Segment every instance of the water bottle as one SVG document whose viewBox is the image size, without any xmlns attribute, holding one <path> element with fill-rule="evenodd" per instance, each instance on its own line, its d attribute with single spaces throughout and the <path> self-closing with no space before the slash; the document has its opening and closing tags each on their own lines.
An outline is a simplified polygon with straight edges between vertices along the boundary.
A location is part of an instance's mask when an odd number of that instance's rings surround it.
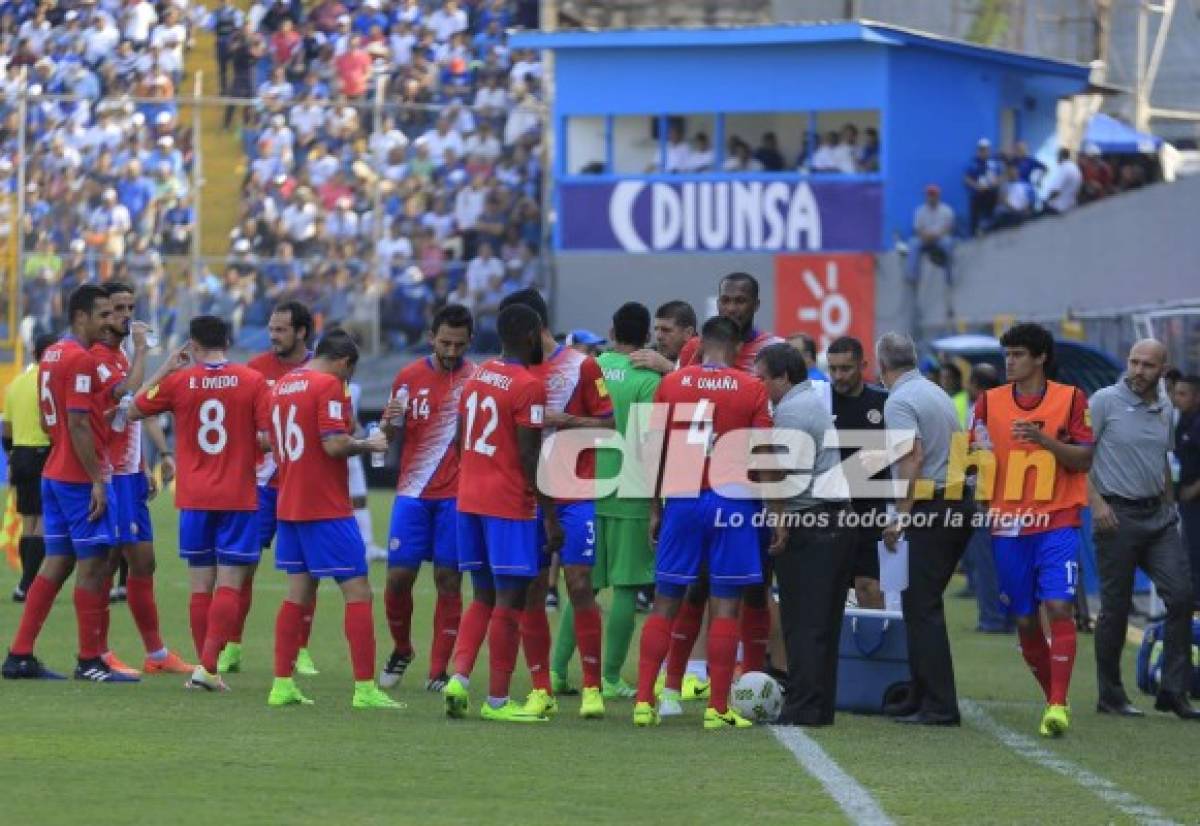
<svg viewBox="0 0 1200 826">
<path fill-rule="evenodd" d="M 128 421 L 128 411 L 133 401 L 133 394 L 126 393 L 121 398 L 118 404 L 117 409 L 112 421 L 111 428 L 114 432 L 124 432 Z"/>
<path fill-rule="evenodd" d="M 400 403 L 404 411 L 400 414 L 393 417 L 390 423 L 393 427 L 399 428 L 404 426 L 406 413 L 409 399 L 409 394 L 407 384 L 397 389 L 394 399 Z"/>
<path fill-rule="evenodd" d="M 370 461 L 373 468 L 384 468 L 386 461 L 386 452 L 372 452 Z M 376 433 L 380 432 L 380 426 L 377 422 L 372 422 L 367 425 L 368 438 L 373 437 Z"/>
</svg>

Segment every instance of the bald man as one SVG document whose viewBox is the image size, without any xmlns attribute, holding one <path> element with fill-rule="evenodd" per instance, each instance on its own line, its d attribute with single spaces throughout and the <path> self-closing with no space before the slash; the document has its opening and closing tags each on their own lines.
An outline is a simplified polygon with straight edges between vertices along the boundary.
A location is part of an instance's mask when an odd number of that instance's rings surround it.
<svg viewBox="0 0 1200 826">
<path fill-rule="evenodd" d="M 1089 402 L 1096 447 L 1088 485 L 1102 599 L 1095 635 L 1099 696 L 1097 712 L 1132 718 L 1145 716 L 1129 702 L 1121 680 L 1120 661 L 1126 633 L 1136 567 L 1146 570 L 1166 606 L 1161 680 L 1154 708 L 1186 720 L 1200 720 L 1200 713 L 1188 700 L 1191 672 L 1190 654 L 1193 595 L 1190 568 L 1180 535 L 1167 454 L 1173 443 L 1171 404 L 1160 384 L 1167 367 L 1167 351 L 1161 342 L 1145 338 L 1130 349 L 1126 372 L 1116 384 L 1099 390 Z"/>
</svg>

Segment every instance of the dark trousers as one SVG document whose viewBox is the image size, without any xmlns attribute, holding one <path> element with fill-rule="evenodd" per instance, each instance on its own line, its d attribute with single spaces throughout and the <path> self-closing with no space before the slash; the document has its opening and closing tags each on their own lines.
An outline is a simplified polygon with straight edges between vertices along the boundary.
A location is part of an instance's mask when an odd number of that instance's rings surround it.
<svg viewBox="0 0 1200 826">
<path fill-rule="evenodd" d="M 944 614 L 943 594 L 963 555 L 974 530 L 970 523 L 975 510 L 969 502 L 917 502 L 913 509 L 914 520 L 927 518 L 931 520 L 927 527 L 910 527 L 904 532 L 909 548 L 909 585 L 902 595 L 902 606 L 906 627 L 910 666 L 913 680 L 912 702 L 923 712 L 958 717 L 958 709 L 952 658 Z"/>
<path fill-rule="evenodd" d="M 839 525 L 837 510 L 827 511 L 830 521 L 828 529 L 792 528 L 785 551 L 774 559 L 776 580 L 779 586 L 781 626 L 788 659 L 787 689 L 780 723 L 806 725 L 828 725 L 834 722 L 840 635 L 848 587 L 852 576 L 857 533 Z"/>
<path fill-rule="evenodd" d="M 996 206 L 998 194 L 996 188 L 979 191 L 971 190 L 969 197 L 969 230 L 971 235 L 975 235 L 980 228 L 986 228 L 990 223 Z"/>
<path fill-rule="evenodd" d="M 1192 577 L 1194 607 L 1200 611 L 1200 501 L 1191 501 L 1178 505 L 1183 526 L 1183 538 L 1190 564 Z"/>
<path fill-rule="evenodd" d="M 1101 593 L 1101 607 L 1095 630 L 1095 650 L 1100 700 L 1116 705 L 1128 700 L 1121 680 L 1120 659 L 1125 642 L 1136 567 L 1144 569 L 1166 605 L 1167 613 L 1163 634 L 1164 656 L 1160 691 L 1165 694 L 1186 694 L 1190 684 L 1191 622 L 1193 599 L 1191 571 L 1181 540 L 1176 510 L 1165 505 L 1138 508 L 1118 502 L 1112 506 L 1119 525 L 1114 532 L 1094 532 Z"/>
<path fill-rule="evenodd" d="M 216 45 L 216 57 L 218 65 L 219 83 L 219 90 L 222 95 L 228 94 L 229 86 L 229 76 L 232 66 L 232 51 L 228 43 L 218 39 Z"/>
</svg>

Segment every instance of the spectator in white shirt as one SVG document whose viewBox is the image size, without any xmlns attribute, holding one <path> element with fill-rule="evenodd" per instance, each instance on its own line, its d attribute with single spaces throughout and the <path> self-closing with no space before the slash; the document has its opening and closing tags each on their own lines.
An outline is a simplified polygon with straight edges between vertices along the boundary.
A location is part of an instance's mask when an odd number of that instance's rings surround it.
<svg viewBox="0 0 1200 826">
<path fill-rule="evenodd" d="M 953 283 L 952 270 L 953 236 L 955 217 L 953 210 L 940 199 L 940 187 L 935 184 L 928 184 L 925 189 L 926 197 L 925 202 L 915 210 L 913 222 L 914 235 L 909 239 L 905 274 L 908 281 L 914 285 L 920 282 L 922 260 L 926 255 L 936 264 L 944 268 L 947 284 Z"/>
<path fill-rule="evenodd" d="M 527 135 L 537 130 L 540 124 L 540 115 L 536 100 L 530 92 L 523 90 L 513 94 L 517 101 L 509 113 L 505 123 L 503 137 L 505 146 L 512 146 Z"/>
<path fill-rule="evenodd" d="M 369 145 L 374 161 L 379 168 L 387 165 L 394 149 L 406 149 L 409 142 L 404 133 L 395 127 L 394 121 L 391 116 L 385 116 L 382 127 L 377 131 L 373 132 L 369 140 Z"/>
<path fill-rule="evenodd" d="M 724 171 L 739 172 L 755 172 L 764 170 L 762 163 L 753 157 L 751 146 L 743 140 L 735 136 L 730 139 L 729 144 L 728 155 L 723 165 Z"/>
<path fill-rule="evenodd" d="M 527 84 L 529 77 L 540 78 L 542 73 L 542 68 L 536 53 L 532 50 L 514 52 L 514 61 L 509 73 L 512 81 L 523 85 Z"/>
<path fill-rule="evenodd" d="M 122 15 L 124 39 L 132 41 L 135 46 L 144 46 L 149 42 L 152 29 L 158 20 L 158 16 L 152 4 L 146 0 L 129 0 Z"/>
<path fill-rule="evenodd" d="M 281 222 L 284 235 L 292 243 L 298 258 L 307 258 L 316 239 L 318 207 L 312 192 L 306 187 L 300 187 L 292 202 L 282 213 Z"/>
<path fill-rule="evenodd" d="M 1058 151 L 1058 164 L 1046 178 L 1044 186 L 1047 193 L 1045 208 L 1047 214 L 1062 214 L 1076 207 L 1079 192 L 1082 182 L 1082 174 L 1076 162 L 1072 159 L 1070 150 L 1064 147 Z"/>
<path fill-rule="evenodd" d="M 167 9 L 164 14 L 161 23 L 153 28 L 150 38 L 151 44 L 160 48 L 162 52 L 160 63 L 163 69 L 176 78 L 182 73 L 184 64 L 184 50 L 187 37 L 187 28 L 180 22 L 177 12 L 173 9 Z"/>
<path fill-rule="evenodd" d="M 494 256 L 491 244 L 482 241 L 479 245 L 477 256 L 469 262 L 466 272 L 466 280 L 470 293 L 478 299 L 483 294 L 494 277 L 503 278 L 505 271 L 504 263 Z"/>
<path fill-rule="evenodd" d="M 84 44 L 84 61 L 95 68 L 107 57 L 114 52 L 120 40 L 120 33 L 112 23 L 111 18 L 105 13 L 95 13 L 92 19 L 92 26 L 85 31 L 82 36 Z"/>
<path fill-rule="evenodd" d="M 501 86 L 499 74 L 488 75 L 485 85 L 477 91 L 474 101 L 474 107 L 478 116 L 487 119 L 498 119 L 506 113 L 508 101 L 508 92 Z"/>
<path fill-rule="evenodd" d="M 389 225 L 388 236 L 380 239 L 376 246 L 376 259 L 381 274 L 386 274 L 389 266 L 399 256 L 405 263 L 413 258 L 413 249 L 410 239 L 403 234 L 403 228 L 401 222 L 397 220 Z"/>
<path fill-rule="evenodd" d="M 463 143 L 461 135 L 451 128 L 451 120 L 443 115 L 438 120 L 435 128 L 424 133 L 417 141 L 425 145 L 436 167 L 442 164 L 446 149 L 452 149 L 456 156 L 461 156 L 463 148 Z"/>
<path fill-rule="evenodd" d="M 459 191 L 455 199 L 454 217 L 457 225 L 464 232 L 474 229 L 479 217 L 483 212 L 486 202 L 487 191 L 484 176 L 478 174 L 472 180 L 470 185 Z"/>
<path fill-rule="evenodd" d="M 310 98 L 291 109 L 290 119 L 298 145 L 305 146 L 317 138 L 326 118 L 326 109 L 317 101 Z"/>
<path fill-rule="evenodd" d="M 664 171 L 668 173 L 681 173 L 689 170 L 691 161 L 691 147 L 684 139 L 681 126 L 671 124 L 668 129 Z"/>
<path fill-rule="evenodd" d="M 478 130 L 465 141 L 465 153 L 469 156 L 474 156 L 483 160 L 490 164 L 495 162 L 500 155 L 502 150 L 500 142 L 493 133 L 490 125 L 486 120 L 479 124 Z"/>
<path fill-rule="evenodd" d="M 705 172 L 712 171 L 715 161 L 715 156 L 706 133 L 698 131 L 693 138 L 687 162 L 687 171 L 694 172 Z"/>
<path fill-rule="evenodd" d="M 413 50 L 418 41 L 411 25 L 405 21 L 400 21 L 394 27 L 389 39 L 392 68 L 401 68 L 406 67 L 411 63 Z"/>
<path fill-rule="evenodd" d="M 326 220 L 326 229 L 328 234 L 339 243 L 357 239 L 359 232 L 359 217 L 352 208 L 352 199 L 344 196 L 338 199 L 337 206 L 328 216 Z"/>
<path fill-rule="evenodd" d="M 830 131 L 824 137 L 820 145 L 813 155 L 810 167 L 812 172 L 827 173 L 854 173 L 854 166 L 852 154 L 849 148 L 843 144 L 839 133 L 835 131 Z"/>
<path fill-rule="evenodd" d="M 466 12 L 460 9 L 456 0 L 446 0 L 442 7 L 431 14 L 427 22 L 427 27 L 432 30 L 437 41 L 441 43 L 449 40 L 454 34 L 466 30 L 468 26 L 468 20 Z"/>
</svg>

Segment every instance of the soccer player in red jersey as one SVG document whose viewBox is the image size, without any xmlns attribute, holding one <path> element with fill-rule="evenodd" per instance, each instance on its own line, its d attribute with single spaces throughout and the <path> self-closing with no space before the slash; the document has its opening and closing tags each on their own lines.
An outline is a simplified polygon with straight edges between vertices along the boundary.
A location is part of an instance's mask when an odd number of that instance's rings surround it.
<svg viewBox="0 0 1200 826">
<path fill-rule="evenodd" d="M 387 450 L 387 439 L 380 430 L 363 439 L 352 438 L 351 406 L 346 387 L 358 362 L 358 349 L 347 332 L 336 330 L 324 334 L 309 365 L 296 369 L 277 381 L 272 391 L 270 411 L 272 443 L 279 467 L 278 532 L 276 567 L 288 573 L 288 593 L 277 614 L 275 638 L 275 679 L 267 702 L 271 707 L 310 703 L 294 683 L 295 660 L 301 645 L 304 608 L 313 604 L 319 579 L 333 578 L 345 597 L 344 629 L 349 646 L 355 684 L 353 708 L 403 708 L 380 690 L 373 680 L 376 648 L 372 615 L 372 590 L 368 579 L 365 544 L 354 517 L 348 486 L 347 457 Z"/>
<path fill-rule="evenodd" d="M 55 598 L 73 569 L 77 573 L 74 594 L 79 648 L 75 678 L 96 682 L 138 682 L 138 677 L 113 671 L 101 660 L 101 634 L 109 600 L 105 586 L 109 554 L 117 539 L 110 467 L 105 449 L 107 395 L 101 388 L 100 365 L 87 349 L 101 339 L 111 318 L 111 303 L 104 289 L 87 283 L 74 290 L 68 301 L 69 334 L 45 351 L 39 367 L 39 397 L 42 426 L 51 439 L 51 451 L 43 472 L 42 486 L 46 557 L 28 593 L 18 628 L 0 673 L 7 679 L 64 679 L 43 666 L 32 651 Z"/>
<path fill-rule="evenodd" d="M 298 301 L 287 301 L 276 306 L 269 319 L 268 327 L 271 349 L 250 359 L 246 365 L 262 374 L 270 388 L 283 376 L 308 362 L 313 355 L 308 345 L 315 332 L 313 317 L 307 306 Z M 268 453 L 261 457 L 257 470 L 258 512 L 260 547 L 265 550 L 275 538 L 278 483 L 274 454 Z M 246 619 L 253 603 L 253 585 L 257 564 L 249 565 L 243 584 L 239 604 L 239 617 L 228 643 L 220 656 L 219 669 L 222 673 L 240 671 L 242 649 L 241 642 Z M 302 624 L 302 645 L 298 655 L 296 669 L 301 675 L 310 676 L 317 673 L 307 649 L 315 608 L 315 601 L 305 608 Z M 190 608 L 198 616 L 207 612 L 201 601 Z"/>
<path fill-rule="evenodd" d="M 112 305 L 112 316 L 104 337 L 90 348 L 100 364 L 101 386 L 124 421 L 113 420 L 106 436 L 108 457 L 113 469 L 113 487 L 117 498 L 111 503 L 118 526 L 117 544 L 110 555 L 108 587 L 123 556 L 128 565 L 127 602 L 147 652 L 142 670 L 147 673 L 190 673 L 194 667 L 166 647 L 161 637 L 154 588 L 155 562 L 152 525 L 148 503 L 158 491 L 143 458 L 141 422 L 127 420 L 128 408 L 143 379 L 147 352 L 147 324 L 132 321 L 135 304 L 134 288 L 122 282 L 110 281 L 104 286 Z M 138 673 L 119 660 L 108 648 L 108 615 L 102 633 L 103 659 L 111 669 L 134 674 Z M 123 343 L 127 337 L 132 339 L 134 354 L 132 361 L 124 354 Z M 167 446 L 158 433 L 161 449 Z"/>
<path fill-rule="evenodd" d="M 469 706 L 468 680 L 486 634 L 490 651 L 489 697 L 480 710 L 484 720 L 529 723 L 547 720 L 510 700 L 509 689 L 520 640 L 519 624 L 532 581 L 539 573 L 537 506 L 536 479 L 545 406 L 545 385 L 527 369 L 543 360 L 541 320 L 535 311 L 515 304 L 500 311 L 496 326 L 502 345 L 502 357 L 482 364 L 464 387 L 460 409 L 460 469 L 458 493 L 458 540 L 459 568 L 472 574 L 473 600 L 462 619 L 454 657 L 454 673 L 443 690 L 446 713 L 451 718 L 465 717 Z M 547 552 L 555 551 L 563 538 L 554 507 L 546 507 Z"/>
<path fill-rule="evenodd" d="M 555 499 L 553 507 L 565 534 L 559 556 L 570 601 L 559 626 L 560 643 L 568 653 L 578 643 L 583 674 L 583 693 L 580 714 L 587 718 L 601 718 L 604 713 L 601 680 L 602 623 L 592 584 L 592 570 L 595 560 L 595 499 Z M 548 437 L 556 429 L 613 427 L 613 409 L 599 364 L 593 357 L 556 343 L 548 329 L 548 309 L 540 293 L 530 288 L 508 295 L 500 306 L 524 305 L 538 314 L 542 328 L 543 362 L 529 366 L 530 373 L 546 384 L 545 432 Z M 550 555 L 541 558 L 541 571 L 532 586 L 521 621 L 522 640 L 534 685 L 525 709 L 541 716 L 557 712 L 555 694 L 567 689 L 566 674 L 550 674 L 550 634 L 545 599 L 549 584 Z M 595 479 L 595 452 L 589 450 L 578 457 L 575 474 L 578 479 Z"/>
<path fill-rule="evenodd" d="M 656 560 L 656 598 L 653 612 L 643 627 L 634 722 L 639 726 L 657 725 L 660 716 L 654 705 L 654 684 L 672 641 L 672 623 L 687 589 L 706 567 L 711 591 L 708 657 L 711 685 L 710 703 L 704 718 L 705 729 L 751 726 L 728 705 L 739 640 L 737 615 L 744 588 L 762 583 L 759 531 L 753 520 L 761 504 L 736 482 L 728 479 L 730 470 L 708 462 L 715 441 L 736 430 L 771 427 L 767 393 L 760 379 L 732 367 L 742 338 L 738 326 L 728 318 L 717 317 L 706 322 L 702 330 L 703 364 L 683 368 L 663 378 L 654 401 L 671 405 L 672 429 L 686 428 L 686 437 L 672 437 L 668 444 L 661 492 L 666 504 L 653 500 L 650 529 L 658 532 Z M 684 478 L 691 467 L 703 468 L 700 483 Z"/>
<path fill-rule="evenodd" d="M 269 393 L 262 375 L 246 366 L 230 363 L 225 355 L 230 342 L 230 326 L 216 316 L 197 316 L 190 321 L 188 345 L 172 356 L 148 382 L 148 388 L 137 396 L 129 413 L 131 422 L 162 413 L 174 414 L 180 460 L 175 502 L 179 512 L 179 554 L 188 564 L 192 602 L 208 606 L 207 612 L 192 611 L 192 635 L 200 665 L 194 667 L 187 687 L 224 691 L 226 687 L 218 673 L 218 657 L 239 616 L 240 592 L 249 567 L 259 561 L 255 468 L 269 424 Z"/>
<path fill-rule="evenodd" d="M 413 605 L 412 589 L 423 562 L 432 562 L 437 593 L 432 642 L 426 690 L 441 692 L 448 678 L 447 671 L 462 612 L 461 582 L 456 543 L 456 503 L 459 463 L 459 406 L 463 387 L 476 368 L 465 356 L 473 333 L 473 319 L 467 307 L 451 304 L 436 312 L 429 331 L 433 354 L 408 365 L 395 376 L 390 400 L 384 414 L 384 434 L 400 441 L 400 466 L 389 534 L 388 564 L 385 609 L 395 648 L 379 677 L 381 687 L 390 688 L 398 683 L 415 656 L 410 634 Z"/>
</svg>

